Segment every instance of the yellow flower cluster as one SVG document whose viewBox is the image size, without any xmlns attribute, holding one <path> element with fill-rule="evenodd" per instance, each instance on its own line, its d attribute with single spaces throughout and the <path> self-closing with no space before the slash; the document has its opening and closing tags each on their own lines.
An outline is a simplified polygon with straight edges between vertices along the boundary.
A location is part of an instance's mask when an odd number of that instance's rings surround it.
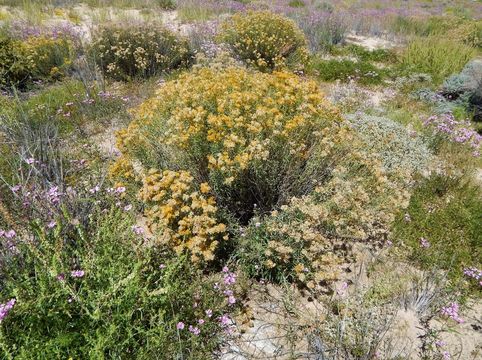
<svg viewBox="0 0 482 360">
<path fill-rule="evenodd" d="M 236 14 L 224 22 L 221 27 L 220 41 L 227 43 L 235 54 L 237 56 L 247 63 L 263 71 L 275 69 L 287 65 L 291 67 L 302 67 L 306 62 L 308 58 L 308 51 L 306 45 L 306 40 L 303 33 L 291 19 L 266 11 L 259 11 L 246 14 Z"/>
<path fill-rule="evenodd" d="M 166 170 L 162 172 L 151 170 L 143 180 L 143 187 L 140 192 L 140 198 L 150 206 L 146 211 L 146 215 L 149 221 L 150 230 L 154 233 L 160 234 L 160 241 L 166 244 L 179 253 L 188 250 L 194 263 L 203 260 L 208 261 L 214 259 L 214 252 L 220 240 L 227 240 L 226 226 L 216 220 L 217 207 L 214 197 L 209 196 L 210 188 L 207 183 L 200 183 L 199 191 L 195 189 L 194 179 L 188 171 L 174 171 Z"/>
<path fill-rule="evenodd" d="M 119 156 L 109 167 L 108 173 L 110 178 L 115 179 L 119 179 L 127 182 L 131 180 L 135 179 L 136 176 L 132 162 L 132 161 L 125 156 Z"/>
<path fill-rule="evenodd" d="M 128 128 L 118 133 L 118 145 L 121 151 L 130 153 L 149 167 L 159 165 L 163 168 L 172 168 L 180 164 L 190 169 L 198 169 L 198 173 L 206 179 L 206 174 L 213 172 L 221 176 L 225 184 L 230 184 L 251 167 L 265 163 L 264 168 L 270 168 L 269 162 L 289 157 L 292 164 L 304 161 L 309 157 L 313 146 L 325 140 L 323 152 L 328 153 L 335 144 L 326 140 L 326 128 L 340 125 L 342 121 L 339 112 L 327 103 L 315 82 L 305 81 L 290 73 L 276 72 L 271 74 L 253 73 L 243 68 L 230 67 L 220 70 L 202 68 L 181 76 L 178 80 L 169 82 L 162 86 L 155 97 L 141 105 L 134 113 L 135 119 Z"/>
<path fill-rule="evenodd" d="M 179 38 L 169 30 L 153 25 L 142 25 L 126 27 L 116 25 L 102 28 L 93 42 L 90 51 L 98 64 L 107 75 L 116 79 L 125 80 L 137 77 L 148 77 L 164 71 L 168 71 L 186 64 L 189 60 L 190 53 L 187 41 Z"/>
</svg>

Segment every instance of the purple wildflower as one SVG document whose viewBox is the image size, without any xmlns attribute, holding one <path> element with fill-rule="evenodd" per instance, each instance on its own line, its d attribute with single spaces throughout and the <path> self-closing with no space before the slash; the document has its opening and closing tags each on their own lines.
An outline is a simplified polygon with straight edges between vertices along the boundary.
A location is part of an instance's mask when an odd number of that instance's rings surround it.
<svg viewBox="0 0 482 360">
<path fill-rule="evenodd" d="M 189 327 L 189 331 L 195 335 L 199 335 L 200 333 L 200 329 L 197 327 L 190 325 Z"/>
<path fill-rule="evenodd" d="M 12 299 L 7 302 L 8 303 L 0 304 L 0 324 L 2 321 L 8 314 L 15 304 L 17 299 L 13 298 Z"/>
<path fill-rule="evenodd" d="M 430 247 L 430 243 L 426 238 L 422 237 L 420 239 L 420 246 L 424 248 L 428 248 Z"/>
<path fill-rule="evenodd" d="M 134 226 L 131 226 L 132 231 L 137 235 L 141 235 L 145 232 L 144 231 L 142 227 L 137 225 L 132 225 Z"/>
<path fill-rule="evenodd" d="M 75 270 L 71 272 L 71 276 L 75 278 L 82 278 L 85 274 L 86 273 L 82 270 Z"/>
<path fill-rule="evenodd" d="M 462 323 L 465 321 L 464 320 L 460 318 L 458 313 L 459 309 L 459 305 L 457 303 L 453 302 L 450 305 L 441 309 L 441 314 L 449 317 L 458 323 Z"/>
</svg>

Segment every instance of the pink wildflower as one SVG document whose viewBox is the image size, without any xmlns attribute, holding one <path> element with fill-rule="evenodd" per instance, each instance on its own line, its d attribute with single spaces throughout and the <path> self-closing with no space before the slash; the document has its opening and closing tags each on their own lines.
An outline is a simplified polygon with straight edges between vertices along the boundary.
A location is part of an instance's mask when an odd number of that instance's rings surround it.
<svg viewBox="0 0 482 360">
<path fill-rule="evenodd" d="M 453 302 L 450 305 L 441 309 L 441 314 L 449 317 L 458 323 L 462 323 L 465 321 L 464 320 L 460 318 L 458 313 L 459 309 L 459 305 L 457 303 Z"/>
<path fill-rule="evenodd" d="M 190 325 L 189 327 L 189 331 L 195 335 L 199 335 L 200 333 L 200 329 L 197 327 Z"/>
<path fill-rule="evenodd" d="M 85 274 L 86 273 L 82 270 L 73 270 L 75 271 L 71 271 L 71 276 L 75 278 L 82 278 Z"/>
<path fill-rule="evenodd" d="M 132 231 L 137 235 L 142 235 L 144 232 L 143 228 L 139 226 L 135 225 L 134 225 L 132 226 L 131 227 Z"/>
<path fill-rule="evenodd" d="M 420 239 L 420 246 L 424 248 L 428 248 L 430 247 L 430 243 L 426 238 L 422 237 Z"/>
<path fill-rule="evenodd" d="M 7 302 L 8 303 L 0 304 L 0 324 L 2 321 L 8 314 L 15 304 L 17 299 L 13 298 L 12 299 Z"/>
<path fill-rule="evenodd" d="M 183 330 L 185 326 L 186 325 L 182 322 L 178 322 L 176 326 L 177 329 L 179 330 Z"/>
</svg>

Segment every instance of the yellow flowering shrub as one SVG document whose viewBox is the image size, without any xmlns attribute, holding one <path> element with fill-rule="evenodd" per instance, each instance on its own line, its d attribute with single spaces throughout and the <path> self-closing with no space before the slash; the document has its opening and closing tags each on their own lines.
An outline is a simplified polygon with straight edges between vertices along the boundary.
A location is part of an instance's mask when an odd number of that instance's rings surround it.
<svg viewBox="0 0 482 360">
<path fill-rule="evenodd" d="M 94 39 L 90 49 L 90 55 L 95 62 L 107 76 L 117 80 L 129 80 L 135 78 L 143 78 L 170 71 L 188 64 L 191 58 L 191 54 L 187 40 L 179 37 L 171 31 L 153 24 L 145 24 L 133 26 L 112 25 L 101 28 Z"/>
<path fill-rule="evenodd" d="M 120 156 L 110 165 L 108 170 L 110 178 L 115 179 L 120 179 L 125 181 L 129 181 L 134 180 L 136 176 L 132 161 L 125 156 Z"/>
<path fill-rule="evenodd" d="M 208 184 L 201 183 L 198 190 L 191 173 L 184 171 L 175 171 L 165 170 L 161 172 L 152 169 L 143 180 L 143 186 L 140 192 L 140 197 L 148 206 L 146 213 L 149 223 L 150 230 L 154 233 L 160 235 L 160 241 L 179 253 L 188 251 L 193 262 L 213 260 L 216 248 L 220 240 L 227 240 L 226 226 L 216 220 L 217 208 L 215 198 L 209 195 L 211 190 Z"/>
<path fill-rule="evenodd" d="M 337 110 L 327 103 L 315 82 L 303 80 L 292 74 L 283 72 L 265 73 L 254 73 L 242 68 L 228 67 L 224 69 L 200 68 L 175 80 L 162 85 L 155 97 L 142 104 L 134 113 L 135 118 L 128 127 L 118 133 L 118 149 L 141 162 L 145 168 L 178 169 L 189 171 L 197 181 L 209 183 L 219 204 L 246 223 L 252 215 L 255 203 L 261 211 L 270 211 L 277 203 L 285 203 L 291 196 L 306 192 L 315 187 L 314 180 L 325 171 L 323 160 L 335 149 L 339 150 L 342 137 L 335 139 L 335 135 L 346 130 L 341 117 Z"/>
<path fill-rule="evenodd" d="M 35 80 L 39 80 L 48 81 L 57 79 L 65 75 L 71 64 L 73 59 L 73 48 L 71 42 L 64 38 L 51 38 L 42 36 L 36 37 L 32 36 L 24 41 L 10 38 L 6 36 L 0 36 L 0 87 L 7 87 L 14 86 L 23 88 L 31 82 Z"/>
<path fill-rule="evenodd" d="M 220 41 L 228 44 L 235 55 L 248 64 L 262 71 L 271 70 L 279 68 L 286 65 L 290 67 L 301 68 L 307 62 L 308 56 L 307 43 L 303 33 L 297 26 L 294 21 L 283 16 L 266 11 L 258 11 L 256 12 L 242 13 L 236 14 L 224 22 L 221 27 Z"/>
</svg>

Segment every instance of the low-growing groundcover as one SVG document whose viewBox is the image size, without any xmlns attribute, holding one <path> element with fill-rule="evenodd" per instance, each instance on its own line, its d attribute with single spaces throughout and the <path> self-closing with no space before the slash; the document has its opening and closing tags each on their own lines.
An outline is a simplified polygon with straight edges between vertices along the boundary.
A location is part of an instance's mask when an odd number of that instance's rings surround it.
<svg viewBox="0 0 482 360">
<path fill-rule="evenodd" d="M 327 81 L 342 80 L 340 81 L 356 80 L 363 84 L 379 84 L 382 82 L 389 72 L 385 69 L 378 68 L 369 62 L 363 61 L 358 62 L 350 60 L 330 60 L 314 59 L 310 67 L 311 69 L 322 81 Z"/>
<path fill-rule="evenodd" d="M 8 238 L 10 247 L 3 248 L 1 290 L 2 298 L 13 299 L 15 303 L 8 313 L 1 312 L 0 351 L 2 358 L 39 358 L 157 358 L 170 359 L 178 357 L 188 359 L 206 358 L 219 346 L 220 334 L 230 326 L 229 314 L 236 300 L 231 289 L 236 280 L 235 275 L 226 270 L 225 281 L 220 276 L 208 278 L 192 265 L 186 257 L 170 258 L 159 248 L 147 246 L 130 213 L 107 203 L 97 195 L 103 206 L 92 209 L 86 226 L 76 223 L 66 211 L 48 224 L 33 222 L 30 233 L 17 233 L 9 231 L 1 237 Z M 99 193 L 107 194 L 103 188 Z M 216 281 L 223 285 L 215 286 Z"/>
<path fill-rule="evenodd" d="M 410 256 L 426 268 L 437 268 L 447 270 L 451 277 L 459 281 L 465 278 L 463 270 L 467 268 L 477 267 L 482 261 L 481 247 L 482 241 L 481 221 L 482 207 L 482 199 L 480 187 L 463 178 L 434 175 L 425 180 L 415 189 L 408 207 L 398 218 L 394 226 L 394 237 L 410 249 Z"/>
</svg>

